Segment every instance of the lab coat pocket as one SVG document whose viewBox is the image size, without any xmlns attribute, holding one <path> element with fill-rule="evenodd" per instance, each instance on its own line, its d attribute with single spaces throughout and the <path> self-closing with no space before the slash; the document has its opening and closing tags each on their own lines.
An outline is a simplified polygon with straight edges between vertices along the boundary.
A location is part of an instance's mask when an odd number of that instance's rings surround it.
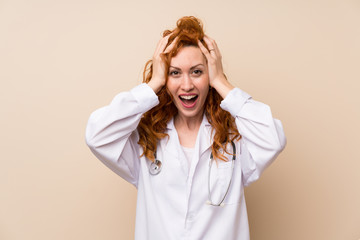
<svg viewBox="0 0 360 240">
<path fill-rule="evenodd" d="M 237 204 L 241 202 L 242 187 L 241 186 L 241 171 L 240 167 L 239 160 L 235 160 L 234 164 L 234 168 L 232 167 L 233 163 L 231 158 L 226 162 L 220 160 L 219 159 L 217 163 L 213 162 L 211 166 L 211 170 L 209 180 L 211 200 L 213 204 L 217 204 L 221 202 L 224 197 L 223 204 Z"/>
</svg>

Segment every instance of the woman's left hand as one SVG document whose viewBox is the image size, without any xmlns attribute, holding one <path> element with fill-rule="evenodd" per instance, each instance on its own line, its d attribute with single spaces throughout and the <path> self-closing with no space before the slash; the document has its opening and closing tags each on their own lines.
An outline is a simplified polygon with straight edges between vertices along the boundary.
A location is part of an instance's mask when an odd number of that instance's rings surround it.
<svg viewBox="0 0 360 240">
<path fill-rule="evenodd" d="M 209 49 L 208 51 L 203 44 L 199 41 L 198 40 L 198 44 L 201 50 L 207 59 L 208 64 L 209 82 L 210 86 L 216 89 L 219 94 L 224 98 L 231 89 L 235 88 L 229 83 L 224 74 L 222 64 L 222 57 L 218 47 L 215 41 L 207 36 L 205 36 L 204 39 Z"/>
</svg>

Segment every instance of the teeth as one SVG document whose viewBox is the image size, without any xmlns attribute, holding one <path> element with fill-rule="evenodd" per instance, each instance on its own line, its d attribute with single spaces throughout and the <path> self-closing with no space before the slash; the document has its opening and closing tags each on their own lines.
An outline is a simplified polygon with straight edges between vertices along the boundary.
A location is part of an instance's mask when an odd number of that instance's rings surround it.
<svg viewBox="0 0 360 240">
<path fill-rule="evenodd" d="M 186 100 L 189 100 L 196 97 L 196 95 L 183 95 L 179 97 Z"/>
</svg>

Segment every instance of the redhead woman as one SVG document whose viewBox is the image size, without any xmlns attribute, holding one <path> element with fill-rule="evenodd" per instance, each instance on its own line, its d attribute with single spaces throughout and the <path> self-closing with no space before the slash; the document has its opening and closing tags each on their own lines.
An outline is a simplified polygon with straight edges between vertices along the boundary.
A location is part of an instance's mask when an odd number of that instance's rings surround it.
<svg viewBox="0 0 360 240">
<path fill-rule="evenodd" d="M 223 71 L 220 51 L 215 41 L 204 34 L 201 21 L 194 17 L 184 17 L 178 20 L 176 28 L 172 30 L 166 30 L 157 46 L 152 59 L 145 66 L 143 83 L 129 91 L 119 93 L 108 106 L 99 109 L 91 114 L 86 131 L 86 141 L 91 150 L 104 164 L 121 177 L 136 187 L 138 191 L 135 236 L 136 240 L 175 240 L 182 239 L 201 240 L 216 240 L 249 239 L 249 228 L 244 193 L 244 187 L 257 180 L 266 167 L 275 159 L 285 146 L 286 142 L 281 122 L 273 117 L 269 106 L 254 100 L 248 93 L 232 85 L 225 76 Z"/>
</svg>

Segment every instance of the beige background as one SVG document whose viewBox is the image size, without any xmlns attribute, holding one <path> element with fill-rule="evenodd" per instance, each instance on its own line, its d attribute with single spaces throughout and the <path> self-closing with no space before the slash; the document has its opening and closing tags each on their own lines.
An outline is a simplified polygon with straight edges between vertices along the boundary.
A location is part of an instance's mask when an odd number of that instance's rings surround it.
<svg viewBox="0 0 360 240">
<path fill-rule="evenodd" d="M 114 95 L 140 83 L 143 65 L 151 56 L 163 30 L 174 27 L 176 19 L 185 15 L 195 15 L 203 20 L 207 33 L 216 40 L 223 54 L 225 70 L 231 82 L 251 94 L 254 98 L 271 105 L 274 116 L 282 120 L 288 140 L 287 148 L 259 181 L 246 189 L 252 240 L 309 240 L 358 240 L 360 236 L 360 126 L 360 83 L 360 2 L 356 0 L 289 0 L 206 1 L 148 1 L 74 0 L 56 1 L 34 0 L 0 0 L 0 98 L 1 110 L 0 223 L 0 240 L 18 240 L 133 239 L 135 215 L 136 190 L 104 166 L 93 156 L 85 145 L 84 132 L 88 116 L 95 109 L 109 103 Z"/>
</svg>

